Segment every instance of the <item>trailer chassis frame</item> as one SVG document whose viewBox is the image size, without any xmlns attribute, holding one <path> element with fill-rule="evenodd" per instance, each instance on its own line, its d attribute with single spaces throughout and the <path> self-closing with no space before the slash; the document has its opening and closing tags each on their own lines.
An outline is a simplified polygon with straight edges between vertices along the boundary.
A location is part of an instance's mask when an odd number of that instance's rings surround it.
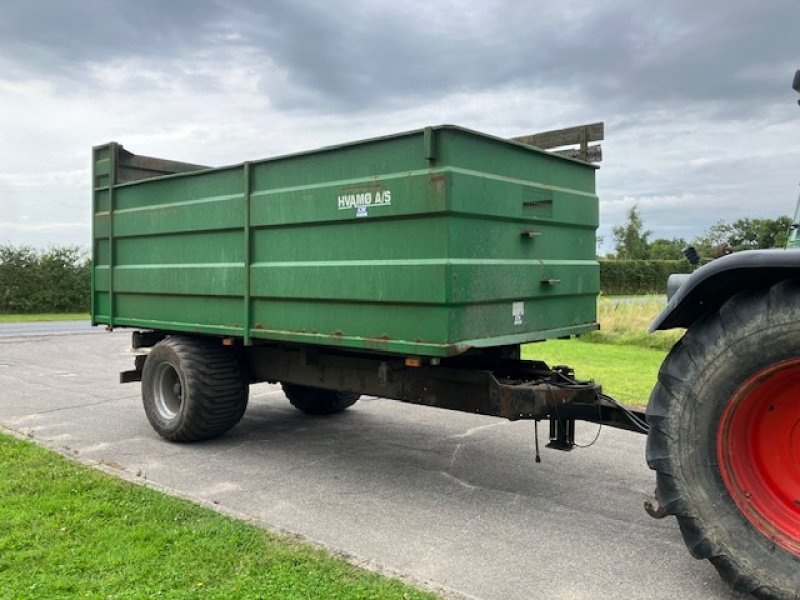
<svg viewBox="0 0 800 600">
<path fill-rule="evenodd" d="M 445 358 L 415 357 L 362 353 L 322 346 L 263 343 L 247 346 L 232 338 L 224 338 L 219 341 L 238 354 L 243 370 L 250 382 L 288 383 L 399 400 L 405 402 L 515 420 L 550 420 L 550 448 L 570 451 L 574 446 L 575 422 L 581 420 L 645 434 L 643 411 L 621 405 L 602 393 L 602 388 L 594 382 L 575 380 L 573 370 L 566 366 L 550 367 L 542 361 L 519 359 L 519 346 L 477 350 L 458 357 Z M 120 382 L 140 381 L 147 350 L 169 334 L 157 330 L 133 333 L 133 348 L 137 353 L 134 370 L 121 373 Z"/>
</svg>

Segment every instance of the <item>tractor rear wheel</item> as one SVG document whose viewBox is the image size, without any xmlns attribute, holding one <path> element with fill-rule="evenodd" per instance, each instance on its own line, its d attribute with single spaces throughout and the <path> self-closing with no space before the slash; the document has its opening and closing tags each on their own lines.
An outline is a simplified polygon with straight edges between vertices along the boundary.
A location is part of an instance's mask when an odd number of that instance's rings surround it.
<svg viewBox="0 0 800 600">
<path fill-rule="evenodd" d="M 695 557 L 709 559 L 732 588 L 761 598 L 793 600 L 800 597 L 800 281 L 790 279 L 765 290 L 741 292 L 716 311 L 693 324 L 664 361 L 646 413 L 651 427 L 647 444 L 647 462 L 657 475 L 657 499 L 666 512 L 677 517 L 686 545 Z"/>
</svg>

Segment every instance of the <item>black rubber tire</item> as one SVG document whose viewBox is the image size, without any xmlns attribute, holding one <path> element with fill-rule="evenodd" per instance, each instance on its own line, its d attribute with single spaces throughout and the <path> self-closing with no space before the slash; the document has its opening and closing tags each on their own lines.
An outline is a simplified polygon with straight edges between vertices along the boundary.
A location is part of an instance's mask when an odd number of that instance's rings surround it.
<svg viewBox="0 0 800 600">
<path fill-rule="evenodd" d="M 249 388 L 244 378 L 236 355 L 231 349 L 205 339 L 186 336 L 169 336 L 155 345 L 151 350 L 145 362 L 142 375 L 142 395 L 145 413 L 156 433 L 169 440 L 183 442 L 209 439 L 223 434 L 237 424 L 246 410 Z"/>
<path fill-rule="evenodd" d="M 711 561 L 722 577 L 734 590 L 769 599 L 800 599 L 800 558 L 776 545 L 752 526 L 733 501 L 720 473 L 717 457 L 717 426 L 729 401 L 748 378 L 781 361 L 800 356 L 800 281 L 783 281 L 767 290 L 743 292 L 730 299 L 716 312 L 696 322 L 673 348 L 663 363 L 647 409 L 647 418 L 650 428 L 647 443 L 647 462 L 656 472 L 658 501 L 668 513 L 676 516 L 685 542 L 694 557 Z"/>
<path fill-rule="evenodd" d="M 284 393 L 294 407 L 307 414 L 318 415 L 328 415 L 341 412 L 354 404 L 360 398 L 359 394 L 329 390 L 313 387 L 286 383 L 282 383 Z"/>
</svg>

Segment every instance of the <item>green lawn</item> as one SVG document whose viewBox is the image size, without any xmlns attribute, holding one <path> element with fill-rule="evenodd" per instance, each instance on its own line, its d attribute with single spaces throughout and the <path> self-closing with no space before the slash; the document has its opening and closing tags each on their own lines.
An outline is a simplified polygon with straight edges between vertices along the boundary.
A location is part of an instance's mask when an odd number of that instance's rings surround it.
<svg viewBox="0 0 800 600">
<path fill-rule="evenodd" d="M 432 599 L 436 596 L 410 588 L 402 583 L 353 567 L 344 561 L 287 537 L 278 536 L 195 505 L 118 479 L 73 462 L 33 444 L 0 433 L 0 598 L 162 598 L 353 599 Z"/>
<path fill-rule="evenodd" d="M 0 314 L 0 323 L 32 322 L 49 321 L 65 321 L 90 320 L 89 313 L 45 313 L 43 314 Z"/>
<path fill-rule="evenodd" d="M 646 405 L 651 391 L 656 381 L 659 367 L 666 355 L 666 351 L 636 346 L 598 343 L 591 343 L 577 339 L 571 340 L 553 340 L 541 343 L 529 344 L 523 347 L 523 358 L 543 360 L 550 366 L 563 364 L 574 368 L 578 379 L 592 379 L 601 384 L 605 393 L 626 404 L 635 405 Z"/>
</svg>

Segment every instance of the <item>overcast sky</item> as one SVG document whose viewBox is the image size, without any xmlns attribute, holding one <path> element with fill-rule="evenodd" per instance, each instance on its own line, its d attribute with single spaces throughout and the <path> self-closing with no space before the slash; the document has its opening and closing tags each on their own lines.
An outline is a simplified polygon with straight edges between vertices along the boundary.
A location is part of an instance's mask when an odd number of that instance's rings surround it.
<svg viewBox="0 0 800 600">
<path fill-rule="evenodd" d="M 800 178 L 800 113 L 790 81 L 800 65 L 800 0 L 618 1 L 465 1 L 163 0 L 6 0 L 0 4 L 0 244 L 90 246 L 90 147 L 114 140 L 136 153 L 212 165 L 228 164 L 447 122 L 505 137 L 602 120 L 606 122 L 605 158 L 597 177 L 601 206 L 600 234 L 609 248 L 611 226 L 624 222 L 626 211 L 636 202 L 653 237 L 692 237 L 717 221 L 793 214 Z"/>
</svg>

